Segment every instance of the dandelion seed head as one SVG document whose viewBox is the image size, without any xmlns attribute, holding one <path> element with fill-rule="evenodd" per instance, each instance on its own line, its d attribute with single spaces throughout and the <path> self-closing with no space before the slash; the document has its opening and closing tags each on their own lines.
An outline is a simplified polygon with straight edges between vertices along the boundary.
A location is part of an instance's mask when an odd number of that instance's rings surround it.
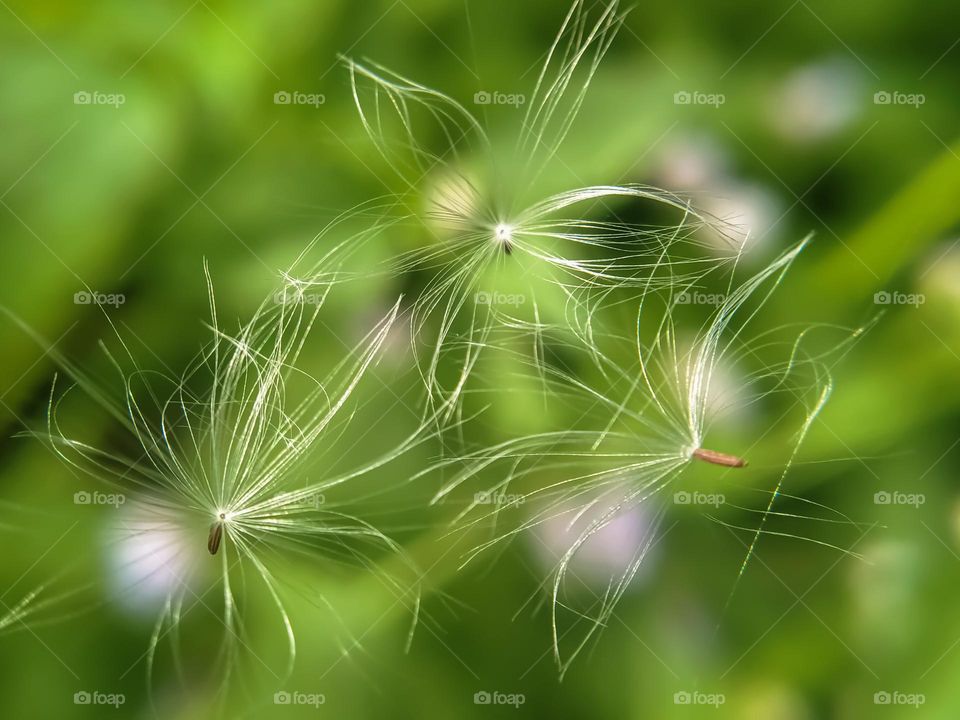
<svg viewBox="0 0 960 720">
<path fill-rule="evenodd" d="M 627 15 L 618 0 L 609 0 L 589 7 L 581 0 L 575 0 L 564 18 L 526 102 L 526 110 L 517 125 L 515 143 L 506 146 L 489 135 L 480 119 L 453 97 L 373 62 L 359 63 L 344 57 L 361 125 L 378 151 L 402 180 L 427 201 L 427 224 L 442 230 L 443 245 L 417 248 L 397 262 L 399 271 L 428 267 L 433 275 L 415 302 L 412 326 L 418 360 L 431 403 L 444 402 L 454 412 L 461 401 L 485 336 L 496 324 L 515 320 L 504 313 L 488 312 L 477 315 L 469 297 L 477 292 L 479 282 L 513 249 L 522 229 L 526 287 L 523 296 L 534 299 L 541 282 L 552 286 L 545 291 L 584 295 L 629 286 L 648 292 L 683 275 L 692 278 L 725 261 L 712 258 L 684 263 L 664 280 L 676 259 L 665 251 L 674 244 L 699 243 L 694 235 L 717 220 L 698 211 L 689 200 L 645 185 L 591 185 L 538 196 L 539 178 L 557 163 L 557 152 L 573 127 L 591 83 Z M 453 384 L 445 384 L 438 376 L 439 356 L 447 354 L 456 324 L 469 324 L 470 348 L 455 355 L 462 370 Z M 617 206 L 627 203 L 658 205 L 670 212 L 670 220 L 661 225 L 619 220 Z"/>
<path fill-rule="evenodd" d="M 375 565 L 379 554 L 403 553 L 394 542 L 360 517 L 346 511 L 346 500 L 321 507 L 318 497 L 386 464 L 426 437 L 435 420 L 425 420 L 398 446 L 376 458 L 308 483 L 306 467 L 318 453 L 332 449 L 353 416 L 352 395 L 378 357 L 399 313 L 399 300 L 325 377 L 314 377 L 298 361 L 323 303 L 277 303 L 275 294 L 265 298 L 251 320 L 231 334 L 219 326 L 211 282 L 209 285 L 213 339 L 180 376 L 146 372 L 128 350 L 122 360 L 109 356 L 122 378 L 122 400 L 113 397 L 64 358 L 58 358 L 76 380 L 140 446 L 141 456 L 122 455 L 69 436 L 58 415 L 60 400 L 52 387 L 45 438 L 64 463 L 122 493 L 132 513 L 123 516 L 110 537 L 110 581 L 132 609 L 158 613 L 150 644 L 148 673 L 161 638 L 180 623 L 187 598 L 217 589 L 214 609 L 224 630 L 225 665 L 240 659 L 235 639 L 244 633 L 242 608 L 252 599 L 252 585 L 261 587 L 287 639 L 286 672 L 291 672 L 296 653 L 294 625 L 281 592 L 288 579 L 274 563 L 279 546 L 309 555 L 333 571 L 347 565 L 371 569 L 406 599 L 411 587 Z M 316 286 L 319 281 L 288 282 L 278 289 Z M 418 608 L 416 592 L 407 605 Z"/>
<path fill-rule="evenodd" d="M 724 468 L 744 468 L 746 458 L 726 452 L 740 448 L 712 444 L 714 428 L 743 429 L 753 423 L 730 422 L 732 413 L 741 414 L 764 399 L 781 392 L 801 401 L 803 422 L 790 443 L 791 452 L 759 516 L 738 577 L 749 562 L 769 517 L 779 515 L 773 508 L 805 435 L 828 399 L 832 385 L 825 353 L 809 351 L 806 331 L 795 335 L 791 327 L 756 334 L 751 324 L 809 240 L 805 239 L 741 282 L 732 274 L 713 308 L 690 308 L 703 314 L 703 324 L 692 339 L 684 342 L 678 331 L 680 295 L 691 293 L 697 281 L 674 284 L 662 305 L 646 296 L 639 303 L 636 326 L 627 337 L 595 327 L 591 302 L 573 304 L 568 327 L 578 338 L 564 349 L 587 356 L 600 372 L 592 381 L 536 359 L 527 361 L 541 373 L 546 402 L 567 402 L 578 395 L 591 404 L 583 427 L 511 439 L 472 455 L 476 462 L 447 481 L 435 498 L 441 501 L 498 462 L 503 473 L 493 491 L 509 495 L 515 488 L 533 485 L 534 489 L 522 495 L 524 505 L 534 509 L 519 523 L 484 505 L 473 502 L 456 519 L 468 527 L 490 521 L 498 523 L 496 535 L 472 548 L 465 562 L 496 545 L 531 529 L 542 543 L 566 545 L 543 587 L 550 593 L 555 661 L 563 672 L 607 622 L 656 544 L 658 526 L 670 511 L 675 484 L 695 460 Z M 607 569 L 600 601 L 578 592 L 583 561 L 593 570 Z M 647 514 L 649 532 L 637 533 L 628 519 L 634 511 Z M 623 550 L 627 560 L 616 567 L 603 564 Z M 838 352 L 852 340 L 848 337 L 830 352 Z M 771 360 L 757 358 L 761 349 Z"/>
</svg>

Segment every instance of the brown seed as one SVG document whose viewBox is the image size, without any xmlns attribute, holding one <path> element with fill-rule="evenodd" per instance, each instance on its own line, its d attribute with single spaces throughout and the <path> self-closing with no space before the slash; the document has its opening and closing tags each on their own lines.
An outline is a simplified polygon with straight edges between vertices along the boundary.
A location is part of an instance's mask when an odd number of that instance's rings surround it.
<svg viewBox="0 0 960 720">
<path fill-rule="evenodd" d="M 733 468 L 740 468 L 746 466 L 747 462 L 743 459 L 739 457 L 702 448 L 698 448 L 692 454 L 693 457 L 705 462 L 717 465 Z"/>
<path fill-rule="evenodd" d="M 211 555 L 216 555 L 219 549 L 222 540 L 223 532 L 223 523 L 219 521 L 212 524 L 208 538 L 208 550 Z"/>
<path fill-rule="evenodd" d="M 223 523 L 217 522 L 211 526 L 207 546 L 211 555 L 216 555 L 219 549 L 221 543 L 223 531 Z"/>
<path fill-rule="evenodd" d="M 503 250 L 506 255 L 512 255 L 512 239 L 513 227 L 502 223 L 497 225 L 494 231 L 495 238 L 500 243 Z"/>
</svg>

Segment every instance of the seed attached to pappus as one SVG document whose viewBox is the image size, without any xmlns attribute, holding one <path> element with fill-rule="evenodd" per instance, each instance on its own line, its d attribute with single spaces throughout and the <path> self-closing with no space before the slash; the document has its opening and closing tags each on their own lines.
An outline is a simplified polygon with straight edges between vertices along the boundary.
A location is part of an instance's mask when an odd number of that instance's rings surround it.
<svg viewBox="0 0 960 720">
<path fill-rule="evenodd" d="M 225 513 L 220 513 L 219 517 L 220 520 L 212 524 L 209 534 L 207 547 L 211 555 L 215 555 L 217 554 L 221 544 L 223 533 L 223 522 L 225 519 Z"/>
<path fill-rule="evenodd" d="M 501 246 L 506 255 L 512 255 L 512 235 L 513 229 L 510 225 L 504 224 L 498 224 L 495 229 L 495 237 L 497 241 Z"/>
<path fill-rule="evenodd" d="M 746 466 L 747 462 L 743 459 L 739 457 L 702 448 L 698 448 L 692 452 L 692 457 L 708 463 L 733 468 L 740 468 Z"/>
</svg>

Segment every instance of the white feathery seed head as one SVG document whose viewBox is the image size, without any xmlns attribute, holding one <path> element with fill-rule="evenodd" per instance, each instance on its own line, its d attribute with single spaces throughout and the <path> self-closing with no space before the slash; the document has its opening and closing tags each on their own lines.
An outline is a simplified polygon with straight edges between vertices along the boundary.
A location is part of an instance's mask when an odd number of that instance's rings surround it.
<svg viewBox="0 0 960 720">
<path fill-rule="evenodd" d="M 107 411 L 135 451 L 120 453 L 79 438 L 60 423 L 63 397 L 55 382 L 50 395 L 47 431 L 38 434 L 69 467 L 126 498 L 120 519 L 106 535 L 114 588 L 124 604 L 159 610 L 146 661 L 151 672 L 160 641 L 179 627 L 190 610 L 199 606 L 218 615 L 223 644 L 211 653 L 211 663 L 226 685 L 236 660 L 249 649 L 240 609 L 253 592 L 271 604 L 286 638 L 285 672 L 291 672 L 296 652 L 294 622 L 287 610 L 284 568 L 296 562 L 309 562 L 318 583 L 358 567 L 376 575 L 416 617 L 419 605 L 416 587 L 403 583 L 379 561 L 393 555 L 408 563 L 398 544 L 357 513 L 349 488 L 431 436 L 426 424 L 412 428 L 408 436 L 386 453 L 350 461 L 336 443 L 355 413 L 349 404 L 359 384 L 374 366 L 398 314 L 399 302 L 321 379 L 312 376 L 301 356 L 335 280 L 335 273 L 300 282 L 288 274 L 281 290 L 262 303 L 250 321 L 229 333 L 220 323 L 208 273 L 212 339 L 183 375 L 171 377 L 141 369 L 117 333 L 134 371 L 122 371 L 120 360 L 108 352 L 125 392 L 119 403 L 67 359 L 51 351 L 80 389 Z M 26 604 L 16 607 L 7 623 L 24 615 Z"/>
<path fill-rule="evenodd" d="M 802 417 L 764 508 L 755 528 L 736 528 L 751 533 L 742 573 L 762 533 L 779 534 L 765 528 L 768 518 L 779 514 L 772 508 L 803 439 L 831 394 L 830 359 L 862 335 L 863 329 L 843 332 L 843 341 L 830 343 L 829 351 L 807 350 L 807 330 L 781 340 L 751 331 L 751 323 L 806 244 L 804 240 L 739 285 L 729 284 L 692 343 L 678 343 L 678 318 L 696 288 L 684 283 L 664 293 L 643 293 L 638 308 L 636 334 L 629 338 L 601 332 L 593 325 L 594 308 L 582 305 L 570 321 L 579 341 L 565 349 L 576 352 L 595 368 L 595 383 L 550 362 L 536 363 L 535 370 L 542 375 L 548 401 L 585 409 L 574 428 L 519 437 L 436 465 L 433 469 L 453 472 L 435 496 L 434 502 L 455 502 L 460 490 L 480 484 L 482 490 L 467 498 L 452 525 L 457 532 L 490 522 L 496 529 L 492 537 L 466 553 L 464 564 L 519 534 L 560 523 L 568 528 L 570 539 L 546 584 L 551 599 L 555 658 L 562 673 L 604 625 L 658 539 L 658 528 L 669 510 L 671 495 L 693 462 L 716 466 L 719 493 L 724 492 L 723 480 L 746 465 L 749 447 L 735 454 L 709 444 L 724 416 L 725 404 L 717 402 L 714 386 L 719 368 L 737 363 L 758 368 L 742 378 L 737 407 L 768 401 L 776 392 L 789 399 L 787 406 Z M 582 589 L 597 584 L 577 576 L 575 558 L 608 526 L 641 505 L 646 508 L 645 534 L 630 547 L 630 559 L 610 576 L 608 583 L 584 599 Z M 511 503 L 490 503 L 490 497 L 510 497 Z M 652 305 L 666 295 L 659 312 Z M 851 522 L 833 516 L 828 522 Z"/>
<path fill-rule="evenodd" d="M 480 119 L 460 101 L 378 64 L 344 58 L 361 124 L 386 162 L 397 174 L 410 192 L 420 193 L 437 172 L 445 179 L 424 216 L 416 218 L 428 229 L 438 225 L 454 232 L 398 258 L 396 272 L 425 268 L 432 270 L 431 280 L 417 299 L 412 317 L 413 334 L 424 350 L 419 357 L 430 400 L 444 402 L 452 410 L 460 398 L 484 338 L 501 314 L 493 303 L 477 301 L 478 291 L 498 290 L 479 286 L 507 262 L 516 265 L 527 279 L 525 308 L 536 317 L 541 314 L 536 287 L 544 284 L 577 294 L 617 287 L 653 289 L 658 284 L 651 274 L 668 263 L 675 264 L 676 274 L 693 280 L 730 258 L 676 259 L 668 251 L 686 244 L 700 244 L 698 229 L 719 224 L 684 198 L 656 188 L 633 184 L 593 184 L 544 194 L 540 180 L 546 168 L 558 161 L 558 152 L 585 101 L 588 88 L 626 16 L 619 0 L 608 1 L 592 9 L 582 0 L 575 0 L 566 15 L 525 104 L 514 145 L 489 137 Z M 463 368 L 452 387 L 442 387 L 437 375 L 441 355 L 451 335 L 473 339 L 457 362 Z M 633 205 L 652 219 L 632 220 Z"/>
</svg>

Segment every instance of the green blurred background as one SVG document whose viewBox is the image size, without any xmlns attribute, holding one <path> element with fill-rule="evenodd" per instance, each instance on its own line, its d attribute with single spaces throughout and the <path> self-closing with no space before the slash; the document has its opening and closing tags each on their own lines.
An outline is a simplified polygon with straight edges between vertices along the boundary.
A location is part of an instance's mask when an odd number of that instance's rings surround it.
<svg viewBox="0 0 960 720">
<path fill-rule="evenodd" d="M 874 718 L 960 717 L 960 613 L 960 496 L 956 493 L 960 295 L 960 154 L 957 138 L 960 5 L 881 0 L 868 6 L 810 1 L 713 3 L 638 3 L 600 70 L 561 156 L 577 183 L 647 182 L 694 195 L 706 208 L 749 225 L 758 258 L 814 232 L 817 236 L 759 322 L 860 324 L 886 309 L 880 322 L 835 369 L 836 393 L 804 446 L 784 489 L 847 514 L 861 525 L 840 533 L 813 523 L 795 532 L 851 549 L 863 559 L 799 539 L 764 537 L 727 611 L 723 611 L 750 536 L 731 532 L 696 512 L 677 512 L 657 552 L 602 635 L 561 682 L 551 658 L 548 613 L 524 604 L 547 574 L 539 547 L 521 540 L 493 561 L 456 573 L 459 548 L 436 527 L 443 513 L 418 511 L 412 489 L 391 522 L 427 575 L 424 607 L 430 617 L 403 654 L 409 616 L 380 584 L 362 575 L 334 582 L 298 567 L 300 585 L 322 587 L 361 644 L 343 653 L 341 632 L 326 615 L 303 613 L 297 671 L 279 688 L 252 662 L 247 694 L 235 687 L 225 702 L 229 717 Z M 0 302 L 75 362 L 110 378 L 96 342 L 119 331 L 147 366 L 176 374 L 208 338 L 203 259 L 209 262 L 222 318 L 247 317 L 303 247 L 338 211 L 402 188 L 363 135 L 337 53 L 370 58 L 454 96 L 472 109 L 477 91 L 530 94 L 539 63 L 568 7 L 557 0 L 412 0 L 136 3 L 8 2 L 0 6 Z M 143 657 L 153 622 L 151 612 L 112 602 L 72 620 L 72 597 L 46 616 L 63 622 L 9 628 L 0 641 L 0 713 L 5 717 L 149 717 L 148 685 L 161 718 L 208 717 L 217 703 L 212 684 L 158 670 L 149 682 Z M 44 422 L 54 361 L 6 317 L 0 324 L 0 491 L 3 503 L 0 599 L 8 607 L 52 576 L 109 586 L 110 566 L 101 549 L 102 514 L 76 512 L 77 482 L 38 441 L 12 437 Z M 333 297 L 309 362 L 325 368 L 404 292 L 415 292 L 422 279 L 377 277 Z M 416 419 L 419 385 L 401 346 L 365 388 L 362 409 L 398 437 Z M 548 424 L 537 407 L 512 407 L 468 429 L 476 445 Z M 495 140 L 511 141 L 520 111 L 508 105 L 480 108 Z M 269 603 L 253 603 L 246 618 L 253 634 L 283 648 Z M 112 429 L 74 397 L 63 411 L 110 447 Z M 325 695 L 320 708 L 276 706 L 271 693 L 281 689 Z M 126 696 L 120 709 L 75 705 L 74 692 L 97 690 Z M 104 313 L 73 300 L 86 288 L 127 299 Z M 779 474 L 774 462 L 751 468 L 744 485 L 771 489 Z M 496 691 L 525 697 L 520 707 L 475 704 L 475 693 Z M 874 293 L 922 293 L 924 304 L 878 306 Z M 278 91 L 323 95 L 315 105 L 275 104 Z M 786 457 L 783 434 L 761 440 L 760 457 Z M 722 694 L 720 706 L 679 703 L 677 693 Z M 426 241 L 414 231 L 373 252 L 383 254 Z M 915 504 L 877 502 L 877 492 L 920 495 Z M 396 471 L 399 477 L 424 463 L 435 449 L 425 448 Z M 201 642 L 217 619 L 210 613 L 195 620 Z M 757 517 L 729 511 L 728 523 L 752 526 Z M 785 498 L 783 512 L 804 511 Z"/>
</svg>

